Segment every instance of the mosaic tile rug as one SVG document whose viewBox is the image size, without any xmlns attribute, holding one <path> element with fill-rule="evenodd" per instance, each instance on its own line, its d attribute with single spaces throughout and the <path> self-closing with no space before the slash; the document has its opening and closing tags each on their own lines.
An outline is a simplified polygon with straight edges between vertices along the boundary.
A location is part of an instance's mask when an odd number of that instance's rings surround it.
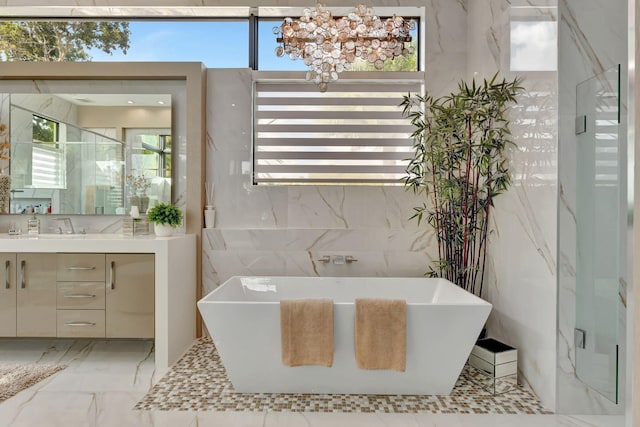
<svg viewBox="0 0 640 427">
<path fill-rule="evenodd" d="M 277 393 L 251 394 L 238 393 L 234 391 L 212 341 L 207 338 L 201 338 L 191 348 L 133 409 L 142 410 L 221 411 L 324 412 L 351 413 L 422 413 L 445 414 L 549 414 L 530 390 L 520 386 L 505 394 L 493 396 L 470 381 L 470 366 L 465 367 L 450 396 L 410 395 L 346 395 L 324 394 L 281 394 Z"/>
</svg>

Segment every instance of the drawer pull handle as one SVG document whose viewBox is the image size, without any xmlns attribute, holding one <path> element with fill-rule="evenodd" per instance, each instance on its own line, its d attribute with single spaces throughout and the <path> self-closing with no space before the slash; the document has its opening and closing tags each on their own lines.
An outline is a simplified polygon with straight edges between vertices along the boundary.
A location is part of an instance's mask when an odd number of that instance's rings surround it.
<svg viewBox="0 0 640 427">
<path fill-rule="evenodd" d="M 94 326 L 97 324 L 94 322 L 69 322 L 65 323 L 66 326 L 75 327 L 89 327 Z"/>
<path fill-rule="evenodd" d="M 64 297 L 65 298 L 77 299 L 88 298 L 96 298 L 96 295 L 94 294 L 65 294 Z"/>
<path fill-rule="evenodd" d="M 26 264 L 26 260 L 21 260 L 21 266 L 20 270 L 21 276 L 20 282 L 21 280 L 21 287 L 22 289 L 26 288 L 25 271 Z"/>
<path fill-rule="evenodd" d="M 115 287 L 114 278 L 115 280 L 115 271 L 114 273 L 115 265 L 115 261 L 111 261 L 110 264 L 110 278 L 109 280 L 110 284 L 110 288 L 113 290 Z"/>
<path fill-rule="evenodd" d="M 90 270 L 94 270 L 97 268 L 94 266 L 87 267 L 79 266 L 69 266 L 64 268 L 67 270 L 83 270 L 81 271 Z"/>
<path fill-rule="evenodd" d="M 6 260 L 5 265 L 5 285 L 6 289 L 10 289 L 10 260 Z"/>
</svg>

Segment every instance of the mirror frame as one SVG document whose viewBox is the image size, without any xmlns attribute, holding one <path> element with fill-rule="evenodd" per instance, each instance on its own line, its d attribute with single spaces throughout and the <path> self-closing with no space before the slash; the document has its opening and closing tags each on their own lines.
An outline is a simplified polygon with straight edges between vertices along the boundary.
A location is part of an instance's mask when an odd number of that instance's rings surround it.
<svg viewBox="0 0 640 427">
<path fill-rule="evenodd" d="M 0 80 L 180 80 L 185 81 L 186 99 L 186 152 L 188 167 L 186 171 L 186 207 L 185 226 L 186 232 L 200 235 L 203 224 L 202 208 L 203 190 L 202 178 L 205 170 L 205 110 L 206 70 L 201 62 L 85 62 L 81 63 L 61 62 L 40 63 L 34 62 L 3 62 L 0 72 Z"/>
</svg>

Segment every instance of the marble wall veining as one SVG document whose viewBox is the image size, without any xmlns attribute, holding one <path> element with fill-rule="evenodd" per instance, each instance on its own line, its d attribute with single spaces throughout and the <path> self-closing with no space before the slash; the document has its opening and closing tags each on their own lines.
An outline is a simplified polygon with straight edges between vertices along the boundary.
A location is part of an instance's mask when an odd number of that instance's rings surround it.
<svg viewBox="0 0 640 427">
<path fill-rule="evenodd" d="M 622 64 L 621 82 L 627 82 L 627 1 L 620 0 L 604 3 L 593 0 L 560 0 L 558 5 L 560 18 L 558 31 L 559 67 L 559 207 L 558 211 L 559 235 L 558 257 L 559 261 L 557 377 L 558 409 L 559 413 L 578 413 L 617 414 L 623 413 L 625 405 L 616 405 L 580 381 L 576 374 L 576 350 L 574 344 L 574 331 L 576 315 L 576 176 L 578 168 L 576 138 L 574 130 L 574 120 L 576 113 L 576 85 L 618 64 Z M 620 135 L 626 136 L 626 85 L 622 83 Z M 622 297 L 620 308 L 620 336 L 624 337 L 626 309 L 623 303 L 625 290 L 622 285 L 619 292 Z M 624 342 L 619 354 L 621 355 L 620 389 L 624 394 Z"/>
<path fill-rule="evenodd" d="M 525 69 L 512 70 L 511 22 L 557 22 L 555 0 L 509 1 L 493 0 L 487 3 L 468 2 L 468 78 L 490 78 L 499 70 L 501 78 L 511 79 L 519 75 L 523 80 L 524 92 L 519 95 L 517 104 L 510 111 L 511 128 L 515 145 L 510 151 L 512 185 L 508 191 L 496 198 L 485 276 L 484 297 L 494 305 L 487 325 L 487 333 L 519 349 L 519 379 L 530 386 L 546 407 L 555 409 L 555 353 L 556 252 L 557 136 L 557 72 Z"/>
<path fill-rule="evenodd" d="M 420 199 L 400 187 L 341 187 L 252 186 L 250 178 L 251 140 L 251 69 L 227 70 L 210 69 L 208 73 L 207 144 L 207 182 L 215 183 L 216 228 L 203 230 L 203 292 L 207 293 L 233 275 L 370 276 L 422 276 L 433 257 L 433 233 L 409 220 L 413 206 L 419 205 Z M 317 260 L 325 255 L 351 255 L 358 259 L 356 263 L 341 265 L 325 264 Z"/>
<path fill-rule="evenodd" d="M 207 96 L 207 181 L 215 184 L 216 229 L 203 231 L 203 293 L 207 293 L 232 275 L 242 274 L 363 276 L 422 276 L 427 270 L 437 249 L 432 232 L 410 219 L 414 206 L 421 205 L 421 199 L 400 187 L 298 186 L 251 186 L 251 139 L 252 77 L 251 70 L 225 70 L 209 69 L 208 73 Z M 438 96 L 452 90 L 466 70 L 466 2 L 453 2 L 446 0 L 428 0 L 426 4 L 426 41 L 425 64 L 427 90 Z M 352 255 L 359 261 L 348 265 L 323 264 L 317 260 L 324 255 Z"/>
</svg>

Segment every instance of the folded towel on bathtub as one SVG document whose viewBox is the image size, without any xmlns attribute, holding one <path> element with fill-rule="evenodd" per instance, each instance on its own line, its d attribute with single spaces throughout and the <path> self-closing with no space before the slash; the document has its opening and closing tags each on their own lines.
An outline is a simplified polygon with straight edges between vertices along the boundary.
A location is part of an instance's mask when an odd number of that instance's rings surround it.
<svg viewBox="0 0 640 427">
<path fill-rule="evenodd" d="M 301 299 L 297 300 L 280 300 L 281 342 L 281 352 L 283 364 L 288 366 L 317 365 L 331 367 L 333 363 L 334 346 L 333 335 L 333 301 L 329 299 Z"/>
<path fill-rule="evenodd" d="M 355 299 L 355 322 L 354 326 L 355 344 L 355 351 L 357 364 L 360 369 L 389 369 L 399 371 L 405 371 L 406 363 L 406 301 L 402 300 L 374 299 Z"/>
</svg>

